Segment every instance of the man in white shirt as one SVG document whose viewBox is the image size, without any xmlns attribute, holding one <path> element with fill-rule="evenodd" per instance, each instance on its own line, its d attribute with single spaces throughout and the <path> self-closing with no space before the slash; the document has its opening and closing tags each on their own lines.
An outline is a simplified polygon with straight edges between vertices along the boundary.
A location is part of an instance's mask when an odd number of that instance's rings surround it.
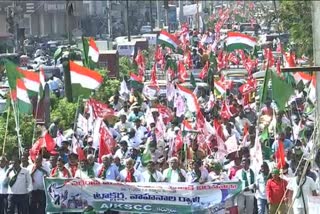
<svg viewBox="0 0 320 214">
<path fill-rule="evenodd" d="M 144 139 L 147 132 L 147 131 L 146 127 L 142 126 L 141 124 L 141 120 L 140 118 L 136 118 L 134 121 L 135 126 L 134 127 L 134 128 L 136 132 L 136 137 L 137 137 L 141 140 L 143 140 Z"/>
<path fill-rule="evenodd" d="M 38 155 L 35 160 L 34 164 L 31 165 L 27 168 L 30 174 L 32 179 L 33 189 L 31 193 L 31 198 L 30 213 L 40 214 L 44 214 L 45 212 L 46 200 L 44 184 L 44 177 L 48 176 L 49 174 L 49 168 L 47 168 L 42 165 L 43 161 L 43 160 L 42 156 Z"/>
<path fill-rule="evenodd" d="M 301 168 L 297 170 L 297 176 L 291 179 L 290 180 L 288 184 L 287 188 L 289 191 L 289 195 L 293 196 L 292 197 L 292 202 L 294 199 L 293 206 L 293 213 L 296 214 L 305 214 L 309 213 L 308 210 L 308 198 L 311 196 L 317 196 L 316 188 L 316 184 L 313 179 L 305 175 L 303 172 L 304 167 L 299 167 Z M 302 166 L 306 165 L 302 163 L 301 166 Z"/>
<path fill-rule="evenodd" d="M 21 214 L 28 214 L 29 212 L 29 194 L 32 190 L 33 189 L 31 176 L 28 170 L 20 166 L 21 162 L 19 158 L 14 156 L 13 161 L 13 166 L 7 170 L 6 176 L 6 180 L 8 183 L 8 206 L 7 213 L 10 214 L 14 214 L 15 212 L 16 206 L 18 209 L 18 213 Z"/>
<path fill-rule="evenodd" d="M 174 183 L 179 182 L 185 182 L 186 178 L 186 174 L 185 170 L 179 168 L 179 162 L 177 157 L 173 157 L 168 161 L 170 165 L 170 168 L 165 169 L 163 173 L 163 177 L 164 177 L 166 182 Z"/>
<path fill-rule="evenodd" d="M 202 161 L 200 160 L 194 161 L 196 160 L 192 160 L 190 164 L 192 169 L 187 174 L 186 179 L 188 183 L 197 183 L 202 184 L 208 181 L 208 174 L 209 176 L 208 170 L 204 167 L 202 165 Z"/>
<path fill-rule="evenodd" d="M 160 171 L 157 171 L 156 168 L 155 161 L 151 160 L 152 161 L 149 161 L 147 165 L 147 169 L 146 171 L 142 173 L 143 181 L 146 182 L 163 182 L 164 180 L 164 179 Z"/>
<path fill-rule="evenodd" d="M 126 162 L 126 166 L 125 169 L 121 170 L 120 173 L 121 181 L 126 182 L 141 182 L 142 180 L 142 176 L 140 172 L 134 168 L 134 162 L 136 162 L 132 159 L 130 158 L 125 161 Z"/>
<path fill-rule="evenodd" d="M 95 163 L 95 159 L 94 155 L 91 154 L 87 155 L 88 167 L 91 167 L 93 170 L 96 178 L 98 176 L 98 172 L 100 167 L 100 164 L 96 162 Z"/>
<path fill-rule="evenodd" d="M 253 190 L 255 182 L 254 173 L 249 167 L 250 167 L 250 159 L 243 159 L 242 162 L 243 168 L 237 171 L 235 177 L 235 179 L 242 181 L 244 189 L 238 196 L 237 203 L 238 201 L 238 212 L 241 213 L 253 213 L 254 207 L 254 195 Z"/>
<path fill-rule="evenodd" d="M 6 176 L 6 172 L 8 167 L 8 163 L 6 157 L 2 156 L 0 158 L 0 214 L 3 214 L 7 212 L 7 183 L 5 183 Z"/>
</svg>

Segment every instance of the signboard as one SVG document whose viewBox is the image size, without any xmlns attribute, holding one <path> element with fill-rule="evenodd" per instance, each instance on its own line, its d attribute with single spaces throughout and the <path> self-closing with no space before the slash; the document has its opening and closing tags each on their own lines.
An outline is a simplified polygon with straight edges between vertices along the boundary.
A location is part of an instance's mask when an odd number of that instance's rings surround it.
<svg viewBox="0 0 320 214">
<path fill-rule="evenodd" d="M 47 205 L 46 212 L 82 212 L 85 206 L 91 205 L 97 211 L 119 211 L 132 212 L 155 213 L 215 213 L 225 208 L 225 201 L 230 198 L 238 194 L 241 190 L 241 182 L 225 182 L 200 184 L 178 183 L 124 183 L 113 181 L 105 181 L 98 179 L 67 179 L 45 178 L 45 186 Z"/>
</svg>

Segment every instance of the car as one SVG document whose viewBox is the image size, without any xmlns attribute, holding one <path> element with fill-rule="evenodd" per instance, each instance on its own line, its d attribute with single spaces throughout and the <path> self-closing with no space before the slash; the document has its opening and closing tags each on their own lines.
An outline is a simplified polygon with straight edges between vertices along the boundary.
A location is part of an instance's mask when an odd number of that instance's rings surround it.
<svg viewBox="0 0 320 214">
<path fill-rule="evenodd" d="M 140 30 L 140 33 L 143 34 L 152 32 L 152 27 L 147 25 L 146 26 L 142 26 Z"/>
</svg>

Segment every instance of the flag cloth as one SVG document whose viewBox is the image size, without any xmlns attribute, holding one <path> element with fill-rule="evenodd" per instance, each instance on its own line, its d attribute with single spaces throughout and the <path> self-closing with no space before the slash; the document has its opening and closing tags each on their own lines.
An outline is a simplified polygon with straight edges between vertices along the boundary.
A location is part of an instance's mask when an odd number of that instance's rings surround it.
<svg viewBox="0 0 320 214">
<path fill-rule="evenodd" d="M 308 96 L 310 100 L 314 103 L 316 102 L 316 75 L 313 75 L 312 78 L 309 88 L 309 94 Z"/>
<path fill-rule="evenodd" d="M 89 69 L 85 67 L 79 65 L 72 61 L 69 62 L 70 66 L 70 74 L 72 87 L 73 97 L 77 97 L 81 95 L 85 97 L 91 96 L 90 95 L 92 91 L 98 89 L 101 84 L 103 80 L 102 76 L 97 72 Z"/>
<path fill-rule="evenodd" d="M 193 74 L 192 73 L 191 71 L 190 73 L 190 83 L 195 89 L 196 87 L 196 82 Z"/>
<path fill-rule="evenodd" d="M 232 136 L 228 138 L 225 142 L 226 150 L 228 154 L 235 152 L 238 150 L 238 146 L 236 137 L 237 136 L 233 135 Z"/>
<path fill-rule="evenodd" d="M 126 94 L 129 95 L 130 93 L 129 89 L 128 88 L 125 80 L 123 78 L 123 80 L 120 85 L 120 89 L 119 94 L 122 95 Z"/>
<path fill-rule="evenodd" d="M 90 36 L 89 43 L 88 57 L 91 57 L 91 60 L 96 63 L 98 62 L 99 58 L 99 50 L 93 38 L 91 37 Z"/>
<path fill-rule="evenodd" d="M 115 141 L 111 135 L 109 131 L 107 126 L 106 126 L 104 122 L 101 122 L 100 127 L 99 133 L 100 133 L 99 149 L 99 153 L 98 157 L 99 163 L 102 163 L 102 156 L 108 154 L 112 153 L 113 150 L 115 146 Z"/>
<path fill-rule="evenodd" d="M 56 142 L 54 140 L 48 132 L 46 132 L 44 136 L 39 138 L 32 146 L 32 147 L 29 152 L 30 154 L 31 159 L 34 161 L 36 157 L 39 153 L 42 148 L 45 147 L 48 152 L 50 153 L 54 152 L 56 146 Z"/>
<path fill-rule="evenodd" d="M 132 72 L 129 73 L 130 77 L 130 87 L 136 89 L 142 89 L 144 85 L 143 82 L 143 77 Z"/>
<path fill-rule="evenodd" d="M 57 64 L 57 60 L 62 57 L 63 53 L 61 46 L 59 49 L 58 47 L 54 53 L 53 57 L 55 62 L 55 64 Z"/>
<path fill-rule="evenodd" d="M 18 108 L 20 113 L 23 113 L 28 114 L 32 112 L 32 105 L 27 92 L 27 89 L 22 79 L 17 79 L 16 87 L 17 103 Z"/>
<path fill-rule="evenodd" d="M 177 87 L 177 91 L 181 96 L 185 98 L 185 102 L 187 107 L 190 112 L 198 112 L 200 111 L 200 107 L 198 103 L 198 101 L 196 97 L 193 93 L 193 92 L 186 88 L 182 86 L 177 84 L 176 87 Z"/>
<path fill-rule="evenodd" d="M 8 79 L 9 86 L 11 90 L 15 90 L 16 88 L 16 81 L 18 78 L 22 78 L 23 76 L 17 69 L 17 65 L 16 65 L 12 62 L 8 60 L 6 60 L 5 63 L 6 74 Z"/>
<path fill-rule="evenodd" d="M 260 104 L 266 103 L 264 102 L 268 99 L 266 98 L 271 98 L 269 97 L 268 96 L 268 87 L 271 76 L 271 71 L 270 71 L 267 69 L 265 73 L 264 82 L 262 88 L 260 90 Z"/>
<path fill-rule="evenodd" d="M 229 52 L 234 50 L 241 49 L 251 49 L 258 44 L 255 38 L 248 35 L 237 32 L 228 32 L 227 37 L 225 42 L 227 49 Z"/>
<path fill-rule="evenodd" d="M 148 141 L 146 145 L 145 149 L 142 155 L 141 160 L 142 165 L 145 166 L 149 163 L 148 162 L 152 160 L 152 157 L 150 149 L 150 141 Z"/>
<path fill-rule="evenodd" d="M 46 83 L 45 78 L 45 74 L 43 66 L 40 66 L 39 77 L 39 81 L 40 81 L 38 97 L 39 100 L 43 98 L 44 94 L 44 91 Z"/>
<path fill-rule="evenodd" d="M 284 81 L 273 72 L 271 72 L 272 88 L 273 98 L 276 102 L 279 107 L 279 110 L 284 110 L 285 108 L 286 103 L 294 92 L 294 90 L 291 85 Z"/>
<path fill-rule="evenodd" d="M 181 82 L 185 82 L 187 80 L 188 76 L 188 74 L 184 64 L 182 61 L 179 61 L 178 64 L 178 71 L 179 81 Z"/>
<path fill-rule="evenodd" d="M 286 163 L 285 160 L 285 154 L 284 145 L 282 141 L 278 141 L 279 146 L 278 147 L 277 151 L 276 152 L 277 165 L 278 169 L 282 169 L 284 168 Z"/>
<path fill-rule="evenodd" d="M 201 71 L 199 75 L 200 78 L 203 79 L 205 78 L 208 73 L 209 67 L 209 61 L 207 61 L 205 65 Z"/>
<path fill-rule="evenodd" d="M 160 44 L 165 45 L 167 47 L 171 48 L 173 50 L 177 50 L 179 42 L 179 40 L 173 35 L 172 35 L 166 31 L 164 30 L 162 30 L 159 35 L 157 39 L 157 43 Z"/>
<path fill-rule="evenodd" d="M 32 71 L 24 70 L 20 68 L 17 68 L 18 72 L 20 72 L 22 75 L 23 76 L 22 79 L 25 85 L 28 92 L 28 94 L 30 97 L 37 96 L 39 92 L 40 86 L 40 77 L 38 73 Z"/>
<path fill-rule="evenodd" d="M 250 149 L 250 155 L 252 158 L 252 168 L 255 173 L 259 173 L 259 172 L 261 168 L 262 163 L 263 165 L 263 160 L 262 149 L 261 144 L 259 140 L 259 133 L 257 129 L 255 139 L 255 143 L 254 147 Z"/>
<path fill-rule="evenodd" d="M 214 86 L 216 94 L 221 95 L 225 94 L 226 92 L 226 86 L 220 81 L 215 81 L 214 84 Z"/>
</svg>

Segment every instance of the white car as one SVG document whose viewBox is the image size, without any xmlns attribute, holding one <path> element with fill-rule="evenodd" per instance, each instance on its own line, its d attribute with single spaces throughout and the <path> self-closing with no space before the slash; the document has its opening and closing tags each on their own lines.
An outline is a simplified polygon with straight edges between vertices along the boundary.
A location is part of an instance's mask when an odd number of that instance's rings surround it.
<svg viewBox="0 0 320 214">
<path fill-rule="evenodd" d="M 140 32 L 141 34 L 148 33 L 152 32 L 152 27 L 150 26 L 142 26 L 140 30 Z"/>
</svg>

